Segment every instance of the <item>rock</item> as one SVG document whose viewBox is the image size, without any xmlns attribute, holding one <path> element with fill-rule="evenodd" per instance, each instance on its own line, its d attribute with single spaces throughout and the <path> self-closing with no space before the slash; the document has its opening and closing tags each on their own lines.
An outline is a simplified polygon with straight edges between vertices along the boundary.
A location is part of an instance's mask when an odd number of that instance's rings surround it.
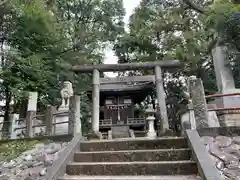
<svg viewBox="0 0 240 180">
<path fill-rule="evenodd" d="M 39 175 L 41 176 L 45 176 L 47 172 L 47 170 L 48 169 L 44 168 L 40 171 Z"/>
<path fill-rule="evenodd" d="M 223 161 L 219 160 L 216 162 L 216 165 L 217 169 L 221 171 L 225 168 L 224 165 Z"/>
<path fill-rule="evenodd" d="M 232 143 L 234 144 L 232 144 L 228 147 L 227 148 L 229 149 L 240 150 L 240 145 L 236 144 Z M 224 148 L 223 147 L 223 149 L 224 149 Z"/>
<path fill-rule="evenodd" d="M 62 149 L 62 148 L 61 144 L 53 143 L 51 148 L 57 150 L 58 151 Z"/>
<path fill-rule="evenodd" d="M 31 161 L 33 158 L 31 154 L 29 154 L 23 157 L 25 158 L 22 158 L 26 161 Z"/>
<path fill-rule="evenodd" d="M 44 165 L 47 166 L 47 167 L 52 165 L 53 161 L 52 157 L 50 155 L 46 154 L 44 154 L 45 158 L 44 161 Z"/>
<path fill-rule="evenodd" d="M 68 142 L 64 142 L 61 144 L 63 149 L 64 148 L 68 145 Z"/>
<path fill-rule="evenodd" d="M 44 149 L 45 146 L 42 142 L 41 144 L 38 144 L 34 147 L 36 147 L 36 149 L 40 150 Z"/>
<path fill-rule="evenodd" d="M 57 160 L 60 155 L 60 153 L 63 149 L 68 143 L 52 143 L 45 145 L 41 143 L 42 144 L 35 145 L 37 146 L 33 149 L 25 152 L 20 156 L 14 160 L 0 164 L 0 179 L 3 180 L 45 180 L 45 177 L 47 170 L 48 167 L 51 166 L 54 161 Z"/>
<path fill-rule="evenodd" d="M 9 180 L 10 179 L 9 176 L 5 175 L 3 175 L 1 176 L 0 174 L 0 179 L 3 180 Z"/>
<path fill-rule="evenodd" d="M 226 168 L 225 170 L 224 168 L 223 174 L 230 178 L 231 179 L 235 180 L 239 180 L 240 178 L 240 173 L 239 169 L 231 170 L 233 169 L 230 170 Z"/>
<path fill-rule="evenodd" d="M 51 148 L 43 150 L 48 154 L 53 154 L 57 152 L 59 150 L 56 149 L 52 149 Z"/>
<path fill-rule="evenodd" d="M 214 156 L 218 158 L 224 162 L 224 163 L 229 164 L 231 162 L 238 162 L 239 160 L 236 156 L 229 154 L 220 150 L 217 145 L 216 143 L 210 143 L 209 146 L 209 152 Z"/>
<path fill-rule="evenodd" d="M 232 139 L 228 137 L 224 136 L 218 136 L 215 138 L 216 144 L 219 144 L 217 145 L 221 148 L 225 147 L 229 147 L 232 143 Z"/>
<path fill-rule="evenodd" d="M 56 161 L 59 157 L 59 152 L 56 152 L 53 157 L 53 161 Z"/>
<path fill-rule="evenodd" d="M 22 170 L 18 167 L 14 169 L 13 174 L 16 175 L 20 173 L 21 173 Z"/>
<path fill-rule="evenodd" d="M 203 136 L 202 135 L 201 140 L 204 144 L 204 145 L 208 145 L 209 143 L 214 141 L 214 138 L 210 136 Z"/>
<path fill-rule="evenodd" d="M 9 162 L 4 162 L 2 165 L 3 168 L 9 168 L 10 169 L 15 167 L 16 166 L 16 162 L 12 160 Z"/>
<path fill-rule="evenodd" d="M 33 167 L 42 166 L 44 165 L 44 162 L 34 162 Z"/>
<path fill-rule="evenodd" d="M 235 136 L 237 137 L 233 137 L 233 142 L 239 145 L 240 145 L 240 136 Z"/>
<path fill-rule="evenodd" d="M 41 162 L 45 161 L 45 156 L 42 152 L 40 155 L 39 153 L 36 157 L 37 162 L 38 161 L 43 161 Z"/>
<path fill-rule="evenodd" d="M 33 161 L 29 161 L 24 164 L 29 168 L 32 168 L 34 164 L 34 162 Z"/>
</svg>

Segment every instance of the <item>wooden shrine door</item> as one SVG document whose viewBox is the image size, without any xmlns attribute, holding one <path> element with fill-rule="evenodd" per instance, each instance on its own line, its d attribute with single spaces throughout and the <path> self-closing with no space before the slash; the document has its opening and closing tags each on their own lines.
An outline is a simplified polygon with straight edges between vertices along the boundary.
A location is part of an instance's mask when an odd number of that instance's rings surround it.
<svg viewBox="0 0 240 180">
<path fill-rule="evenodd" d="M 112 124 L 126 124 L 127 122 L 127 118 L 133 118 L 133 108 L 131 99 L 127 99 L 128 101 L 123 97 L 119 96 L 117 96 L 110 104 L 110 99 L 109 102 L 106 106 L 105 117 L 105 119 L 112 119 Z"/>
</svg>

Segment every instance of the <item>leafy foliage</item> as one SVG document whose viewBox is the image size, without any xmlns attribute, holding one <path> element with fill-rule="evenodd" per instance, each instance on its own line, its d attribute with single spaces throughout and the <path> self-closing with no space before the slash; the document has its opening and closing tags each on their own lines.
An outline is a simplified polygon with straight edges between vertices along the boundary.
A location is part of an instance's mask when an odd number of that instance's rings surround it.
<svg viewBox="0 0 240 180">
<path fill-rule="evenodd" d="M 32 141 L 14 141 L 6 143 L 0 144 L 0 156 L 2 156 L 3 157 L 5 161 L 9 161 L 18 157 L 24 152 L 28 150 L 30 150 L 40 141 L 34 140 Z"/>
<path fill-rule="evenodd" d="M 122 0 L 113 1 L 87 0 L 60 0 L 53 1 L 37 0 L 26 1 L 11 0 L 0 4 L 1 11 L 0 16 L 1 29 L 0 30 L 0 42 L 2 55 L 1 64 L 1 72 L 0 77 L 3 81 L 0 91 L 1 99 L 6 99 L 5 121 L 7 121 L 10 110 L 10 101 L 14 99 L 14 107 L 13 111 L 17 112 L 22 111 L 21 108 L 28 91 L 37 91 L 39 95 L 39 100 L 40 108 L 49 104 L 58 106 L 60 93 L 61 83 L 65 80 L 70 80 L 73 84 L 75 91 L 84 91 L 89 89 L 91 75 L 76 75 L 70 71 L 70 66 L 78 64 L 83 64 L 102 63 L 103 55 L 103 49 L 110 43 L 114 43 L 116 38 L 123 32 L 123 20 L 124 12 Z M 84 100 L 82 106 L 89 107 L 89 102 Z M 89 116 L 83 114 L 83 118 Z"/>
</svg>

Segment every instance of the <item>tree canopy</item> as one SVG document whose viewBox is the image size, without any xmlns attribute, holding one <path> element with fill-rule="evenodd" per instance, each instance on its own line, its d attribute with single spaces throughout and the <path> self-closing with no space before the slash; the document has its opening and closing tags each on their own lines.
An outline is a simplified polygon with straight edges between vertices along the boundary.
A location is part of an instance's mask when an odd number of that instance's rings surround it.
<svg viewBox="0 0 240 180">
<path fill-rule="evenodd" d="M 121 35 L 124 31 L 124 27 L 123 18 L 125 14 L 122 0 L 111 1 L 105 0 L 58 0 L 54 1 L 48 0 L 10 0 L 1 2 L 0 7 L 1 12 L 0 17 L 1 28 L 0 32 L 1 54 L 1 71 L 0 78 L 2 82 L 0 90 L 1 99 L 6 99 L 5 116 L 5 121 L 7 121 L 9 111 L 19 112 L 21 105 L 25 99 L 28 91 L 37 91 L 39 94 L 39 103 L 43 105 L 58 105 L 61 85 L 64 80 L 68 80 L 72 82 L 76 91 L 85 90 L 90 84 L 90 75 L 76 75 L 70 71 L 70 66 L 78 64 L 83 64 L 102 63 L 104 55 L 103 51 L 108 44 L 115 42 L 117 37 Z M 14 105 L 13 109 L 9 109 L 10 100 L 14 100 Z"/>
<path fill-rule="evenodd" d="M 119 63 L 130 62 L 137 62 L 163 60 L 169 60 L 176 59 L 181 61 L 182 65 L 177 72 L 173 72 L 165 71 L 165 91 L 167 98 L 168 109 L 172 126 L 176 125 L 175 121 L 186 107 L 183 92 L 186 88 L 185 78 L 189 76 L 194 75 L 203 80 L 206 94 L 214 94 L 217 90 L 214 69 L 211 52 L 216 43 L 221 43 L 229 47 L 229 55 L 237 82 L 238 82 L 240 68 L 238 59 L 239 45 L 238 41 L 240 23 L 239 4 L 235 4 L 227 0 L 180 0 L 169 0 L 165 1 L 151 0 L 142 0 L 140 4 L 135 10 L 130 19 L 129 28 L 122 37 L 118 38 L 118 42 L 114 48 L 116 53 L 119 58 Z M 140 72 L 144 74 L 151 72 Z"/>
</svg>

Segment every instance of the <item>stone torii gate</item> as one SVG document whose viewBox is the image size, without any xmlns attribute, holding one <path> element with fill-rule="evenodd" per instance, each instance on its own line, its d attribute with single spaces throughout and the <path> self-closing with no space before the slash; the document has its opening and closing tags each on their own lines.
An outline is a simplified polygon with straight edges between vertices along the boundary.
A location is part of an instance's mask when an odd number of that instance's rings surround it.
<svg viewBox="0 0 240 180">
<path fill-rule="evenodd" d="M 158 61 L 139 63 L 135 63 L 113 64 L 109 64 L 87 65 L 80 65 L 74 66 L 72 67 L 72 71 L 76 73 L 93 73 L 92 88 L 92 133 L 95 134 L 99 134 L 99 114 L 100 109 L 99 105 L 100 101 L 100 72 L 111 72 L 120 71 L 139 70 L 143 70 L 141 69 L 148 70 L 154 70 L 155 74 L 156 93 L 157 97 L 158 104 L 160 109 L 161 121 L 160 123 L 161 127 L 161 133 L 162 133 L 166 132 L 169 128 L 168 118 L 164 92 L 162 73 L 162 68 L 171 68 L 178 67 L 180 64 L 178 60 L 168 60 L 166 61 Z M 125 78 L 125 81 L 134 81 L 131 79 L 137 80 L 138 76 L 133 77 L 129 78 Z"/>
</svg>

